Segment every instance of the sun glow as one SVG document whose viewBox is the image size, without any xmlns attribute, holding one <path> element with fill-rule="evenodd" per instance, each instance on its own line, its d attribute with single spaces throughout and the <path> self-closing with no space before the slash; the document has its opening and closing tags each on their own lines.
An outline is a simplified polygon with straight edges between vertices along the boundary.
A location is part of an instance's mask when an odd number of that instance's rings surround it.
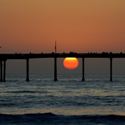
<svg viewBox="0 0 125 125">
<path fill-rule="evenodd" d="M 63 62 L 64 67 L 67 69 L 71 70 L 75 69 L 79 66 L 79 62 L 77 58 L 75 57 L 66 57 Z"/>
</svg>

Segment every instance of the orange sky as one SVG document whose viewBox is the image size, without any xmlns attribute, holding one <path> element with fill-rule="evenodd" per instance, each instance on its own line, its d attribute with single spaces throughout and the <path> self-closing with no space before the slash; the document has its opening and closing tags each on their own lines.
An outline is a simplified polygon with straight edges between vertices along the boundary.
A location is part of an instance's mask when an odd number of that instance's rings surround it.
<svg viewBox="0 0 125 125">
<path fill-rule="evenodd" d="M 39 52 L 43 51 L 48 52 L 53 51 L 54 45 L 54 40 L 57 40 L 58 44 L 58 51 L 62 52 L 63 51 L 76 51 L 80 52 L 97 51 L 125 51 L 125 0 L 0 0 L 0 43 L 2 47 L 1 52 L 30 52 L 28 51 L 35 52 Z"/>
</svg>

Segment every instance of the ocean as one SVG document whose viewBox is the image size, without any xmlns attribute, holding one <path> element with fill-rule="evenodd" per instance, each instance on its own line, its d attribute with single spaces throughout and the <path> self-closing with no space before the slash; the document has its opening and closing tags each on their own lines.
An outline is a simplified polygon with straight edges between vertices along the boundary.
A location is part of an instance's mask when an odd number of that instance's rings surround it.
<svg viewBox="0 0 125 125">
<path fill-rule="evenodd" d="M 0 125 L 125 125 L 125 80 L 124 76 L 118 76 L 118 79 L 116 79 L 112 82 L 106 79 L 96 79 L 94 78 L 88 79 L 83 83 L 80 78 L 72 79 L 65 78 L 61 78 L 56 82 L 49 78 L 31 78 L 30 82 L 25 82 L 25 79 L 20 77 L 13 78 L 9 77 L 5 83 L 0 83 Z"/>
</svg>

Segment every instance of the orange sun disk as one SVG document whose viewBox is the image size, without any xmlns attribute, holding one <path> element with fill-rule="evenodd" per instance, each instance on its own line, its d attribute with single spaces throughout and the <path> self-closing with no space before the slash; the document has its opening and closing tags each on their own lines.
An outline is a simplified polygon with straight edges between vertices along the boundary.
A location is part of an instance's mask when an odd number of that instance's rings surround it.
<svg viewBox="0 0 125 125">
<path fill-rule="evenodd" d="M 67 69 L 71 70 L 75 69 L 79 66 L 79 62 L 77 58 L 75 57 L 66 57 L 63 62 L 64 67 Z"/>
</svg>

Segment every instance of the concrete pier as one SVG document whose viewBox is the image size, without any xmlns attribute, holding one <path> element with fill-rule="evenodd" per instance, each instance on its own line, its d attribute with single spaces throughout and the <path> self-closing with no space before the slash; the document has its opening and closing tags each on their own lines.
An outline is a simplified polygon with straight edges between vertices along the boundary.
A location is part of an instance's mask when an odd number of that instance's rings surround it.
<svg viewBox="0 0 125 125">
<path fill-rule="evenodd" d="M 81 58 L 82 60 L 82 81 L 85 81 L 85 59 L 88 58 L 105 58 L 109 59 L 110 63 L 109 66 L 110 64 L 110 70 L 109 68 L 110 76 L 110 81 L 113 81 L 113 59 L 116 58 L 125 58 L 125 53 L 110 53 L 106 52 L 100 53 L 72 53 L 74 52 L 68 53 L 57 53 L 56 50 L 56 46 L 55 48 L 55 52 L 49 53 L 28 53 L 24 54 L 19 53 L 18 55 L 18 53 L 14 54 L 9 53 L 7 54 L 8 53 L 3 54 L 5 53 L 0 54 L 0 82 L 5 82 L 6 80 L 6 64 L 7 60 L 11 59 L 26 60 L 26 80 L 28 83 L 29 79 L 29 61 L 30 59 L 47 58 L 53 58 L 54 60 L 54 81 L 55 81 L 59 80 L 57 78 L 57 68 L 58 70 L 57 63 L 57 59 L 60 58 L 72 57 Z"/>
</svg>

